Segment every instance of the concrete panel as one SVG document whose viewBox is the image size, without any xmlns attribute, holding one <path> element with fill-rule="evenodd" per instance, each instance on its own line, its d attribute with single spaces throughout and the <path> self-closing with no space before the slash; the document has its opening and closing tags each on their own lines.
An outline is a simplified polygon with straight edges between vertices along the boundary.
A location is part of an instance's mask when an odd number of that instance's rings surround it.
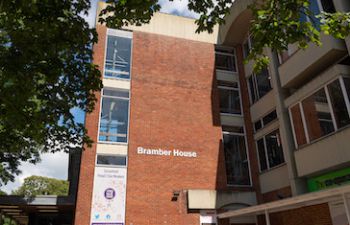
<svg viewBox="0 0 350 225">
<path fill-rule="evenodd" d="M 237 192 L 227 191 L 205 190 L 188 190 L 188 209 L 219 209 L 223 207 L 228 206 L 232 204 L 239 205 L 256 205 L 257 203 L 256 196 L 256 192 Z"/>
<path fill-rule="evenodd" d="M 230 10 L 230 14 L 225 17 L 225 24 L 220 26 L 219 31 L 219 43 L 226 45 L 232 45 L 242 43 L 249 28 L 251 20 L 251 11 L 247 7 L 256 0 L 237 0 L 234 1 Z"/>
<path fill-rule="evenodd" d="M 275 130 L 279 128 L 279 121 L 274 121 L 276 122 L 273 122 L 269 124 L 261 129 L 255 134 L 254 135 L 254 140 L 257 140 L 270 133 Z"/>
<path fill-rule="evenodd" d="M 346 75 L 350 74 L 350 68 L 349 66 L 341 65 L 338 64 L 330 68 L 302 87 L 285 100 L 285 104 L 287 107 L 292 105 L 315 92 L 317 89 L 323 86 L 340 75 Z"/>
<path fill-rule="evenodd" d="M 272 191 L 286 187 L 290 185 L 287 166 L 283 165 L 276 168 L 274 168 L 268 171 L 263 173 L 259 175 L 261 191 L 262 193 L 266 193 Z"/>
<path fill-rule="evenodd" d="M 298 174 L 300 176 L 306 176 L 313 175 L 317 173 L 325 171 L 341 165 L 350 162 L 350 147 L 349 145 L 350 129 L 348 126 L 347 128 L 323 138 L 318 141 L 314 143 L 304 147 L 294 152 L 295 156 Z"/>
<path fill-rule="evenodd" d="M 237 72 L 233 72 L 220 70 L 216 70 L 216 76 L 217 80 L 227 81 L 234 82 L 239 82 L 238 72 L 237 74 Z"/>
<path fill-rule="evenodd" d="M 248 63 L 244 65 L 245 74 L 246 78 L 248 78 L 252 75 L 253 71 L 254 61 L 249 61 Z"/>
<path fill-rule="evenodd" d="M 252 121 L 254 122 L 256 121 L 265 115 L 272 111 L 276 108 L 276 103 L 274 90 L 272 90 L 255 103 L 250 107 L 251 117 Z"/>
<path fill-rule="evenodd" d="M 281 83 L 282 88 L 288 88 L 299 87 L 304 83 L 310 80 L 317 75 L 317 74 L 336 62 L 339 59 L 345 55 L 347 51 L 344 40 L 335 39 L 330 36 L 321 35 L 322 46 L 318 46 L 311 44 L 308 49 L 304 50 L 299 50 L 293 55 L 284 63 L 279 67 L 279 71 Z"/>
<path fill-rule="evenodd" d="M 144 32 L 169 36 L 191 40 L 216 44 L 218 35 L 218 26 L 215 26 L 213 33 L 209 34 L 208 32 L 203 32 L 199 34 L 195 32 L 198 26 L 194 23 L 195 19 L 178 16 L 169 14 L 161 13 L 155 13 L 152 18 L 149 24 L 143 24 L 142 26 L 138 26 L 130 25 L 132 26 L 122 27 L 127 30 L 139 31 Z M 105 8 L 107 4 L 104 2 L 99 2 L 98 5 L 97 16 L 101 10 L 101 9 Z"/>
<path fill-rule="evenodd" d="M 103 82 L 104 87 L 109 87 L 113 88 L 126 89 L 130 90 L 130 82 L 129 80 L 115 79 L 105 78 L 104 77 Z"/>
<path fill-rule="evenodd" d="M 97 143 L 97 151 L 96 149 L 97 154 L 108 154 L 123 155 L 127 155 L 128 150 L 128 146 L 126 145 L 111 144 Z"/>
<path fill-rule="evenodd" d="M 221 125 L 232 126 L 244 126 L 244 118 L 241 116 L 235 116 L 228 114 L 220 114 L 221 121 Z"/>
</svg>

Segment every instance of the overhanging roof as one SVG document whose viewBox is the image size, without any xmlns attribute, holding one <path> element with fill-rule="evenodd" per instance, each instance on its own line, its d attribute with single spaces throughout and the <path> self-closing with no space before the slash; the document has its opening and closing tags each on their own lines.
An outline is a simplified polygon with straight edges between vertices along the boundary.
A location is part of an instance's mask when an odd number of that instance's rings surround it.
<svg viewBox="0 0 350 225">
<path fill-rule="evenodd" d="M 335 188 L 327 190 L 310 193 L 297 196 L 286 199 L 280 200 L 274 202 L 262 204 L 241 209 L 229 211 L 218 215 L 218 218 L 222 219 L 225 218 L 242 217 L 262 214 L 266 212 L 266 211 L 271 212 L 277 212 L 309 205 L 319 204 L 333 200 L 338 200 L 343 197 L 344 194 L 350 193 L 350 185 L 345 185 L 347 186 Z"/>
</svg>

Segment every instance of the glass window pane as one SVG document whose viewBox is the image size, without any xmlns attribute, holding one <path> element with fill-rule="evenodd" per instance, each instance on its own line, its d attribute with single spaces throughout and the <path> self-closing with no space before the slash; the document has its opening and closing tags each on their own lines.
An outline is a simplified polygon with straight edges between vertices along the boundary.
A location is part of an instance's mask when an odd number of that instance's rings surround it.
<svg viewBox="0 0 350 225">
<path fill-rule="evenodd" d="M 271 86 L 270 81 L 269 74 L 267 69 L 264 69 L 261 73 L 256 75 L 256 77 L 258 89 L 259 98 L 263 97 L 266 94 L 272 89 Z"/>
<path fill-rule="evenodd" d="M 225 81 L 221 80 L 217 80 L 218 87 L 219 86 L 223 86 L 227 87 L 238 88 L 238 84 L 237 82 Z"/>
<path fill-rule="evenodd" d="M 114 36 L 108 36 L 107 43 L 107 50 L 106 55 L 104 76 L 107 77 L 117 78 L 121 78 L 130 79 L 130 69 L 131 47 L 131 38 L 126 38 Z"/>
<path fill-rule="evenodd" d="M 320 14 L 320 9 L 318 4 L 318 0 L 311 0 L 310 3 L 309 9 L 310 9 L 313 14 L 312 16 L 311 14 L 310 22 L 314 24 L 319 30 L 320 28 L 320 19 L 316 17 L 316 16 Z"/>
<path fill-rule="evenodd" d="M 249 55 L 250 51 L 249 43 L 247 39 L 243 45 L 243 57 L 245 58 Z"/>
<path fill-rule="evenodd" d="M 322 4 L 323 11 L 330 13 L 334 13 L 336 11 L 335 8 L 335 7 L 332 0 L 321 0 L 321 4 Z"/>
<path fill-rule="evenodd" d="M 244 136 L 240 136 L 227 134 L 224 134 L 224 144 L 225 160 L 227 179 L 227 183 L 230 185 L 250 185 L 249 167 L 246 149 L 245 144 L 245 140 Z"/>
<path fill-rule="evenodd" d="M 103 95 L 106 96 L 118 97 L 129 98 L 129 91 L 125 90 L 112 89 L 104 88 L 103 91 Z"/>
<path fill-rule="evenodd" d="M 233 55 L 228 55 L 224 54 L 216 53 L 215 57 L 215 61 L 216 69 L 224 70 L 229 71 L 236 71 L 236 68 Z"/>
<path fill-rule="evenodd" d="M 126 166 L 126 157 L 124 156 L 120 156 L 102 155 L 97 155 L 97 164 L 100 165 L 109 165 L 122 166 Z"/>
<path fill-rule="evenodd" d="M 328 103 L 324 89 L 322 89 L 317 92 L 303 101 L 302 104 L 304 111 L 305 119 L 307 126 L 308 133 L 311 141 L 317 139 L 334 131 L 334 128 Z"/>
<path fill-rule="evenodd" d="M 345 88 L 347 93 L 347 97 L 349 100 L 350 96 L 350 78 L 346 77 L 343 78 L 345 84 Z"/>
<path fill-rule="evenodd" d="M 127 142 L 128 118 L 129 101 L 124 99 L 119 99 L 113 98 L 103 97 L 102 102 L 102 109 L 101 113 L 99 137 L 99 141 L 122 142 Z"/>
<path fill-rule="evenodd" d="M 291 112 L 293 124 L 295 137 L 297 142 L 298 146 L 300 146 L 307 143 L 304 127 L 302 119 L 302 115 L 301 115 L 299 103 L 291 108 Z"/>
<path fill-rule="evenodd" d="M 267 150 L 268 160 L 270 168 L 274 167 L 283 163 L 284 161 L 283 151 L 282 146 L 280 140 L 279 131 L 275 131 L 265 136 L 266 142 L 266 146 Z"/>
<path fill-rule="evenodd" d="M 256 94 L 254 82 L 254 75 L 250 76 L 248 80 L 249 86 L 249 90 L 251 98 L 251 103 L 253 103 L 257 101 L 258 100 L 258 96 Z"/>
<path fill-rule="evenodd" d="M 257 141 L 257 146 L 259 158 L 260 171 L 264 171 L 267 170 L 267 163 L 266 156 L 265 152 L 264 139 L 261 139 Z"/>
<path fill-rule="evenodd" d="M 244 134 L 244 129 L 243 127 L 235 126 L 222 126 L 222 130 L 225 132 L 238 133 Z"/>
<path fill-rule="evenodd" d="M 263 118 L 263 122 L 264 126 L 265 126 L 271 122 L 277 119 L 277 114 L 275 110 L 273 111 L 264 117 Z"/>
<path fill-rule="evenodd" d="M 346 105 L 340 83 L 339 79 L 338 79 L 327 86 L 331 100 L 331 103 L 333 110 L 335 118 L 338 128 L 340 128 L 350 124 L 350 120 Z"/>
<path fill-rule="evenodd" d="M 258 121 L 254 123 L 254 127 L 255 131 L 257 131 L 261 129 L 262 127 L 262 123 L 260 119 L 259 121 Z"/>
<path fill-rule="evenodd" d="M 238 90 L 236 90 L 220 88 L 219 90 L 220 94 L 220 107 L 221 113 L 237 114 L 241 114 L 240 99 L 239 93 Z"/>
</svg>

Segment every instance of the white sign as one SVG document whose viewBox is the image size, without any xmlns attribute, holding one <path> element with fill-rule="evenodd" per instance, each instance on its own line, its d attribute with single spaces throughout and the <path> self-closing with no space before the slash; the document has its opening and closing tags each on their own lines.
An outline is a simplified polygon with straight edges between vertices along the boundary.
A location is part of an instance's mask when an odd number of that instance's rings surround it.
<svg viewBox="0 0 350 225">
<path fill-rule="evenodd" d="M 216 224 L 217 222 L 216 216 L 217 216 L 215 211 L 203 210 L 201 210 L 200 213 L 200 224 L 206 224 L 204 223 L 214 224 L 212 223 Z"/>
<path fill-rule="evenodd" d="M 93 189 L 93 193 L 91 213 L 91 225 L 125 225 L 125 209 L 126 187 L 126 168 L 95 167 L 94 184 Z"/>
<path fill-rule="evenodd" d="M 147 149 L 142 147 L 138 147 L 137 150 L 137 154 L 151 155 L 168 156 L 180 157 L 195 158 L 197 157 L 197 153 L 193 151 L 184 151 L 176 149 L 170 150 L 158 148 L 156 149 Z"/>
</svg>

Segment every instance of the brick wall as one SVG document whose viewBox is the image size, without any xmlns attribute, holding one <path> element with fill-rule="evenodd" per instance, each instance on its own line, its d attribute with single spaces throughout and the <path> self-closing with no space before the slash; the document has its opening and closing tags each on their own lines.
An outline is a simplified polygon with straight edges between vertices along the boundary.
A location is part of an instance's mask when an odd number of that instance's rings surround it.
<svg viewBox="0 0 350 225">
<path fill-rule="evenodd" d="M 94 171 L 96 152 L 96 147 L 98 127 L 100 102 L 100 93 L 96 93 L 96 97 L 98 101 L 96 102 L 95 109 L 92 113 L 86 115 L 85 122 L 85 126 L 89 133 L 87 133 L 94 142 L 91 148 L 86 148 L 82 155 L 80 168 L 79 183 L 77 195 L 76 209 L 75 218 L 75 225 L 86 225 L 90 223 L 91 203 L 92 198 L 93 182 Z M 106 27 L 102 26 L 97 26 L 96 28 L 99 35 L 99 42 L 93 47 L 94 53 L 94 63 L 98 65 L 101 68 L 103 68 L 104 58 L 104 52 L 105 46 L 104 46 L 106 35 Z"/>
<path fill-rule="evenodd" d="M 331 218 L 328 204 L 320 204 L 318 205 L 308 206 L 295 209 L 281 212 L 275 213 L 270 214 L 270 221 L 271 225 L 332 225 L 332 221 Z M 258 225 L 265 225 L 265 216 L 258 216 Z"/>
<path fill-rule="evenodd" d="M 260 193 L 259 178 L 259 172 L 257 152 L 255 145 L 253 128 L 250 111 L 250 105 L 248 87 L 245 73 L 244 69 L 244 65 L 243 50 L 242 45 L 238 45 L 236 48 L 236 53 L 238 68 L 240 82 L 241 96 L 242 103 L 243 109 L 244 120 L 246 133 L 248 153 L 250 163 L 251 175 L 253 184 L 253 188 L 257 194 L 257 199 L 260 204 L 262 201 L 262 197 Z"/>
<path fill-rule="evenodd" d="M 223 155 L 220 148 L 221 130 L 219 119 L 219 106 L 214 73 L 214 45 L 210 44 L 146 33 L 134 32 L 133 43 L 133 51 L 130 110 L 130 128 L 128 162 L 126 225 L 155 225 L 159 224 L 178 225 L 197 225 L 199 221 L 199 213 L 187 213 L 187 206 L 185 190 L 190 189 L 225 189 L 226 181 L 223 165 Z M 167 156 L 138 155 L 136 149 L 140 146 L 146 148 L 180 149 L 186 151 L 195 151 L 199 154 L 197 158 L 186 158 Z M 173 191 L 181 191 L 180 198 L 176 201 L 171 201 Z"/>
<path fill-rule="evenodd" d="M 265 203 L 283 199 L 286 198 L 292 197 L 291 187 L 289 186 L 284 188 L 283 188 L 269 192 L 262 194 L 263 202 Z"/>
</svg>

